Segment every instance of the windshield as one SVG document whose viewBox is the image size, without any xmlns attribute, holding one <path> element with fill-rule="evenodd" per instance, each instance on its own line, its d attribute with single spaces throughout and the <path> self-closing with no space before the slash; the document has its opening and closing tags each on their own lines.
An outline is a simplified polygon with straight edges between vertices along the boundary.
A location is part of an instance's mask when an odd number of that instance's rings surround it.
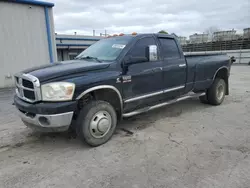
<svg viewBox="0 0 250 188">
<path fill-rule="evenodd" d="M 95 43 L 81 53 L 75 58 L 77 59 L 96 59 L 102 61 L 112 61 L 116 59 L 119 55 L 121 52 L 133 37 L 131 36 L 125 36 L 121 37 L 115 37 L 104 39 L 101 40 Z"/>
</svg>

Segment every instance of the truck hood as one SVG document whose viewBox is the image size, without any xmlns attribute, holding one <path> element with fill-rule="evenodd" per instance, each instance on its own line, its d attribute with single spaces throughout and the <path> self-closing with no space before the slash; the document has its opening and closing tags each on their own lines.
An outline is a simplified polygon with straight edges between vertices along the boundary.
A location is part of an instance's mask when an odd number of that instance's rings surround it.
<svg viewBox="0 0 250 188">
<path fill-rule="evenodd" d="M 79 60 L 69 60 L 71 61 L 66 61 L 58 62 L 50 64 L 32 68 L 24 70 L 23 73 L 28 74 L 30 74 L 38 78 L 41 82 L 49 80 L 55 78 L 79 73 L 89 71 L 98 70 L 103 69 L 109 67 L 110 63 L 100 62 L 89 61 Z"/>
</svg>

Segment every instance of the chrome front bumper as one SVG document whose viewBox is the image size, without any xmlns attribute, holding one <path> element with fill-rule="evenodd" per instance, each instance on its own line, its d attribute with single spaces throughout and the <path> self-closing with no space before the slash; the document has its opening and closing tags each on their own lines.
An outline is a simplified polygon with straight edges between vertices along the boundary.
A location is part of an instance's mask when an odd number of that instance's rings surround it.
<svg viewBox="0 0 250 188">
<path fill-rule="evenodd" d="M 19 110 L 19 115 L 26 126 L 39 130 L 43 132 L 59 132 L 68 130 L 69 126 L 71 125 L 73 114 L 73 112 L 69 112 L 58 114 L 54 114 L 46 115 L 38 114 L 24 113 L 20 111 Z"/>
</svg>

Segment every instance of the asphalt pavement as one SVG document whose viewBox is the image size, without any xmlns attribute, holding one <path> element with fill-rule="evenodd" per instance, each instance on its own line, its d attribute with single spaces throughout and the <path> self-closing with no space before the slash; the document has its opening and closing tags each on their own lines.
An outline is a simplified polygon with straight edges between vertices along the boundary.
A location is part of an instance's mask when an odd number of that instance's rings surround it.
<svg viewBox="0 0 250 188">
<path fill-rule="evenodd" d="M 124 120 L 111 140 L 107 143 L 99 147 L 93 148 L 83 144 L 70 133 L 50 134 L 42 134 L 32 131 L 24 126 L 18 116 L 15 108 L 12 104 L 13 96 L 13 90 L 0 90 L 0 188 L 43 188 L 47 187 L 70 188 L 154 188 L 250 188 L 250 182 L 250 66 L 233 66 L 230 81 L 230 94 L 221 106 L 213 106 L 201 104 L 198 99 L 194 99 L 181 102 L 144 114 Z"/>
</svg>

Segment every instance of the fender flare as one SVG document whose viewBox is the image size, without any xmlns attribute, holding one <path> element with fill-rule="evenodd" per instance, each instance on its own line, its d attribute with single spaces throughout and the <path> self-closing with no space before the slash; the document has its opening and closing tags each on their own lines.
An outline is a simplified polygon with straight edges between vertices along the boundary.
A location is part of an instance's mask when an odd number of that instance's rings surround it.
<svg viewBox="0 0 250 188">
<path fill-rule="evenodd" d="M 214 80 L 216 76 L 219 71 L 225 68 L 226 70 L 227 68 L 227 72 L 229 72 L 228 67 L 224 66 L 223 66 L 218 69 L 216 71 L 213 77 L 213 81 Z"/>
<path fill-rule="evenodd" d="M 99 90 L 102 89 L 110 89 L 116 92 L 116 94 L 117 94 L 120 101 L 121 111 L 122 113 L 123 106 L 123 102 L 121 94 L 117 88 L 111 85 L 98 85 L 100 86 L 95 86 L 88 89 L 83 92 L 79 95 L 77 95 L 79 96 L 75 99 L 78 100 L 87 94 L 93 91 Z"/>
<path fill-rule="evenodd" d="M 227 79 L 225 80 L 226 84 L 226 95 L 229 95 L 229 79 L 228 81 L 229 75 L 229 68 L 225 66 L 223 66 L 218 69 L 217 70 L 214 75 L 213 78 L 213 82 L 215 79 L 217 74 L 220 70 L 225 69 L 227 70 Z"/>
</svg>

